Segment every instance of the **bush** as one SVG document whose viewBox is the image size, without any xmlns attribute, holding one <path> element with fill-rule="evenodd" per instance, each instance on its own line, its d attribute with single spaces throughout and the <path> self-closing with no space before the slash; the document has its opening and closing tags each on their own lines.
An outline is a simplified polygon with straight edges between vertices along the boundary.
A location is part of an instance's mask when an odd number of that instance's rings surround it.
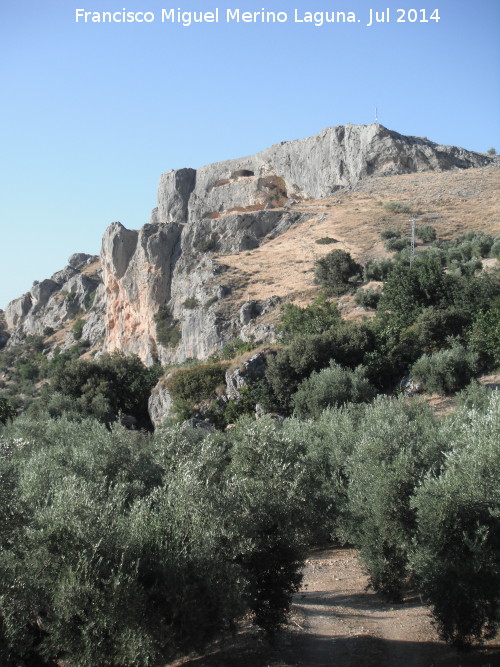
<svg viewBox="0 0 500 667">
<path fill-rule="evenodd" d="M 185 368 L 176 369 L 166 381 L 167 386 L 173 398 L 177 398 L 194 403 L 203 399 L 210 398 L 218 386 L 224 383 L 226 370 L 229 365 L 226 363 L 214 363 L 210 364 L 201 364 Z"/>
<path fill-rule="evenodd" d="M 161 307 L 154 317 L 157 342 L 166 347 L 176 347 L 182 338 L 182 335 L 178 320 L 176 320 L 172 317 L 167 307 Z"/>
<path fill-rule="evenodd" d="M 401 238 L 401 232 L 392 228 L 385 228 L 380 234 L 381 238 L 384 240 L 395 239 L 397 239 Z"/>
<path fill-rule="evenodd" d="M 13 419 L 16 414 L 15 410 L 9 401 L 4 397 L 0 395 L 0 422 L 5 425 L 7 421 Z"/>
<path fill-rule="evenodd" d="M 500 237 L 495 237 L 494 241 L 490 249 L 490 256 L 492 257 L 500 260 Z"/>
<path fill-rule="evenodd" d="M 369 260 L 364 268 L 364 280 L 369 281 L 373 280 L 378 281 L 382 281 L 386 280 L 394 263 L 393 259 L 384 258 L 376 260 Z"/>
<path fill-rule="evenodd" d="M 412 214 L 413 210 L 409 205 L 398 202 L 387 202 L 383 204 L 383 208 L 387 211 L 397 214 Z"/>
<path fill-rule="evenodd" d="M 470 348 L 479 355 L 481 361 L 485 367 L 492 369 L 500 366 L 500 303 L 496 303 L 490 310 L 479 312 L 471 328 L 469 339 Z"/>
<path fill-rule="evenodd" d="M 81 319 L 76 319 L 71 329 L 74 337 L 77 341 L 81 339 L 84 325 L 84 321 Z"/>
<path fill-rule="evenodd" d="M 455 402 L 458 407 L 467 410 L 475 410 L 482 411 L 488 408 L 491 396 L 491 390 L 481 384 L 476 380 L 472 380 L 470 384 L 457 394 L 455 398 Z"/>
<path fill-rule="evenodd" d="M 224 345 L 218 356 L 224 360 L 228 360 L 233 359 L 241 354 L 252 350 L 256 347 L 255 343 L 248 341 L 244 341 L 239 338 L 237 338 L 229 342 Z"/>
<path fill-rule="evenodd" d="M 98 361 L 72 360 L 58 366 L 54 371 L 51 383 L 51 391 L 72 399 L 71 412 L 75 409 L 83 416 L 92 416 L 107 424 L 117 420 L 121 413 L 134 416 L 142 427 L 151 427 L 148 412 L 148 400 L 152 389 L 158 380 L 162 369 L 158 367 L 146 368 L 138 358 L 115 353 L 102 355 Z M 48 404 L 55 415 L 59 412 L 57 406 L 61 404 L 60 399 L 52 403 L 49 395 Z"/>
<path fill-rule="evenodd" d="M 465 387 L 478 371 L 478 355 L 474 352 L 468 350 L 456 343 L 451 349 L 442 350 L 429 355 L 425 354 L 413 364 L 410 372 L 412 376 L 421 382 L 427 391 L 445 394 L 453 393 Z"/>
<path fill-rule="evenodd" d="M 373 349 L 373 334 L 367 326 L 343 322 L 320 335 L 297 337 L 288 348 L 280 350 L 276 356 L 269 358 L 266 373 L 266 378 L 271 390 L 276 409 L 287 414 L 291 412 L 291 397 L 301 380 L 305 379 L 313 372 L 325 367 L 333 360 L 345 367 L 354 368 L 363 363 L 366 353 Z"/>
<path fill-rule="evenodd" d="M 500 531 L 500 488 L 498 482 L 500 475 L 500 449 L 497 444 L 500 430 L 500 404 L 498 392 L 492 392 L 488 408 L 482 412 L 463 413 L 453 419 L 453 428 L 449 429 L 453 451 L 446 457 L 444 471 L 439 478 L 429 475 L 417 493 L 411 505 L 418 513 L 417 546 L 412 560 L 418 579 L 419 589 L 431 605 L 436 625 L 441 638 L 460 647 L 492 637 L 500 626 Z"/>
<path fill-rule="evenodd" d="M 439 464 L 443 456 L 444 440 L 439 435 L 436 423 L 427 405 L 410 402 L 406 399 L 390 400 L 380 397 L 364 413 L 358 428 L 354 450 L 346 466 L 349 481 L 347 493 L 348 499 L 346 522 L 342 537 L 360 546 L 362 559 L 367 566 L 372 587 L 394 600 L 399 600 L 411 574 L 410 559 L 411 548 L 416 530 L 416 512 L 410 508 L 411 498 L 428 471 Z"/>
<path fill-rule="evenodd" d="M 277 330 L 285 340 L 291 340 L 297 336 L 321 334 L 340 322 L 340 315 L 336 302 L 328 302 L 325 297 L 318 297 L 313 303 L 305 307 L 301 307 L 294 304 L 285 304 L 282 313 L 280 323 Z"/>
<path fill-rule="evenodd" d="M 424 253 L 417 257 L 411 266 L 406 264 L 398 263 L 394 264 L 387 279 L 379 305 L 379 310 L 387 310 L 391 312 L 393 319 L 410 326 L 419 311 L 426 307 L 433 306 L 444 308 L 454 301 L 453 285 L 455 279 L 445 274 L 438 257 Z"/>
<path fill-rule="evenodd" d="M 192 309 L 196 308 L 199 304 L 198 298 L 194 297 L 189 297 L 183 302 L 183 306 L 188 309 Z"/>
<path fill-rule="evenodd" d="M 378 289 L 358 289 L 355 296 L 355 301 L 357 305 L 367 309 L 371 309 L 375 310 L 382 295 L 382 291 Z"/>
<path fill-rule="evenodd" d="M 342 250 L 334 250 L 315 262 L 315 281 L 320 285 L 328 292 L 334 294 L 341 294 L 348 290 L 350 279 L 362 272 L 362 267 L 352 258 L 350 254 Z"/>
<path fill-rule="evenodd" d="M 160 428 L 151 440 L 117 427 L 111 432 L 91 420 L 76 424 L 63 419 L 34 422 L 18 420 L 4 431 L 0 443 L 1 498 L 10 511 L 0 513 L 0 619 L 0 648 L 4 662 L 11 665 L 56 660 L 88 667 L 154 667 L 203 646 L 250 610 L 256 623 L 271 634 L 284 622 L 293 594 L 298 588 L 304 553 L 304 528 L 311 513 L 303 500 L 314 486 L 314 476 L 303 462 L 305 446 L 268 419 L 239 425 L 232 436 L 202 434 L 191 428 Z"/>
<path fill-rule="evenodd" d="M 333 244 L 339 242 L 335 239 L 330 237 L 322 237 L 317 239 L 314 241 L 318 244 L 323 245 Z"/>
<path fill-rule="evenodd" d="M 403 250 L 409 246 L 409 238 L 391 238 L 386 240 L 384 244 L 385 249 L 390 252 L 398 252 Z"/>
<path fill-rule="evenodd" d="M 416 225 L 415 232 L 417 237 L 421 239 L 425 243 L 431 243 L 435 241 L 437 237 L 436 229 L 429 225 Z"/>
<path fill-rule="evenodd" d="M 217 234 L 213 233 L 210 237 L 206 238 L 195 244 L 195 250 L 201 253 L 204 253 L 213 251 L 216 249 L 218 238 Z"/>
<path fill-rule="evenodd" d="M 312 373 L 310 377 L 300 383 L 296 393 L 291 397 L 295 416 L 301 419 L 313 418 L 318 419 L 323 410 L 329 407 L 338 407 L 351 402 L 355 403 L 368 402 L 374 398 L 376 391 L 366 378 L 364 369 L 360 366 L 353 370 L 343 368 L 335 362 L 331 362 L 329 367 Z"/>
</svg>

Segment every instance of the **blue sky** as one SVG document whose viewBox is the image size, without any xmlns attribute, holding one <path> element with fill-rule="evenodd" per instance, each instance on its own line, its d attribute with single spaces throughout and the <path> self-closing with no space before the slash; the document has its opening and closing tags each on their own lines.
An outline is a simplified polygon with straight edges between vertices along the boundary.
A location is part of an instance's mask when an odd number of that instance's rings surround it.
<svg viewBox="0 0 500 667">
<path fill-rule="evenodd" d="M 200 2 L 169 4 L 167 0 L 92 2 L 81 0 L 2 0 L 0 7 L 1 136 L 0 163 L 0 308 L 64 265 L 72 252 L 98 253 L 103 231 L 115 219 L 132 229 L 148 223 L 160 174 L 169 169 L 202 164 L 253 153 L 280 141 L 312 135 L 329 125 L 372 122 L 377 105 L 381 124 L 397 131 L 484 152 L 493 145 L 500 152 L 500 90 L 500 0 L 438 0 L 434 3 L 399 0 L 346 0 L 344 4 L 318 1 Z M 160 23 L 162 7 L 195 11 L 232 8 L 288 12 L 290 20 L 283 24 L 207 24 L 188 27 Z M 153 11 L 158 18 L 152 24 L 76 24 L 74 10 L 121 11 L 124 6 L 127 11 Z M 306 11 L 355 11 L 359 24 L 326 24 L 322 28 L 292 22 L 294 7 L 302 17 Z M 396 8 L 425 8 L 427 18 L 437 7 L 441 21 L 425 23 L 396 23 Z M 391 8 L 391 22 L 367 28 L 370 7 L 378 11 Z"/>
</svg>

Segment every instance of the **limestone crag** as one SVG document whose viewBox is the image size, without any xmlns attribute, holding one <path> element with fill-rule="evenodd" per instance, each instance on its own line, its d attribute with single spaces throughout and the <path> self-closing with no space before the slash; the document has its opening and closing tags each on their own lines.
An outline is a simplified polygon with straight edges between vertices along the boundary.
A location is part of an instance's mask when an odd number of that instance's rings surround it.
<svg viewBox="0 0 500 667">
<path fill-rule="evenodd" d="M 196 170 L 184 169 L 167 172 L 161 176 L 158 192 L 158 205 L 151 216 L 154 222 L 197 221 L 236 209 L 263 209 L 269 204 L 282 204 L 288 199 L 329 197 L 339 188 L 350 188 L 367 177 L 485 166 L 499 160 L 457 147 L 441 146 L 427 139 L 403 136 L 376 123 L 366 126 L 347 125 L 327 128 L 316 136 L 282 143 L 251 156 L 206 165 Z"/>
<path fill-rule="evenodd" d="M 66 268 L 54 274 L 51 278 L 35 283 L 29 292 L 8 304 L 5 313 L 6 326 L 11 332 L 9 345 L 19 344 L 27 335 L 44 335 L 49 330 L 56 331 L 63 328 L 65 324 L 79 316 L 84 317 L 95 299 L 97 289 L 100 283 L 98 272 L 98 256 L 80 254 L 71 256 L 70 262 Z M 90 343 L 94 343 L 103 333 L 102 328 L 99 332 L 95 331 L 95 341 L 89 336 Z"/>
<path fill-rule="evenodd" d="M 148 401 L 148 412 L 151 420 L 155 428 L 161 424 L 166 419 L 173 416 L 173 407 L 174 403 L 166 385 L 166 381 L 170 375 L 165 376 L 167 377 L 162 378 L 154 388 Z"/>
<path fill-rule="evenodd" d="M 170 300 L 173 268 L 180 252 L 179 244 L 181 228 L 178 224 L 165 225 L 153 224 L 146 225 L 139 231 L 127 230 L 119 221 L 110 225 L 104 234 L 101 253 L 102 273 L 106 305 L 104 319 L 106 335 L 104 345 L 104 351 L 120 350 L 140 356 L 146 363 L 151 364 L 158 356 L 154 319 L 160 307 L 164 305 Z"/>
<path fill-rule="evenodd" d="M 307 219 L 306 215 L 286 210 L 268 211 L 229 215 L 223 218 L 182 225 L 177 223 L 145 225 L 140 231 L 127 230 L 119 223 L 113 223 L 105 233 L 101 250 L 102 276 L 105 294 L 105 351 L 120 350 L 138 355 L 145 363 L 150 364 L 156 360 L 164 363 L 181 362 L 189 358 L 205 358 L 217 351 L 227 342 L 240 334 L 247 323 L 222 315 L 224 298 L 232 291 L 225 283 L 224 265 L 214 259 L 213 252 L 236 252 L 257 247 L 262 238 L 279 234 L 298 222 Z M 179 341 L 176 345 L 164 343 L 158 335 L 158 320 L 163 318 L 179 331 Z M 273 331 L 268 325 L 262 332 L 262 340 L 272 339 Z M 244 333 L 247 339 L 252 336 L 252 327 L 247 326 Z"/>
<path fill-rule="evenodd" d="M 249 384 L 257 381 L 263 379 L 267 368 L 268 358 L 267 354 L 261 352 L 252 356 L 246 361 L 242 363 L 240 367 L 233 370 L 227 370 L 225 380 L 227 397 L 238 401 L 241 397 L 241 389 Z"/>
<path fill-rule="evenodd" d="M 327 198 L 340 189 L 352 188 L 365 179 L 397 174 L 500 165 L 499 159 L 452 147 L 440 146 L 426 139 L 402 136 L 377 124 L 365 126 L 350 125 L 328 128 L 314 137 L 281 143 L 252 156 L 212 164 L 196 169 L 181 169 L 162 174 L 158 191 L 158 201 L 150 222 L 139 230 L 129 230 L 116 221 L 104 233 L 100 258 L 80 253 L 71 256 L 66 267 L 48 279 L 35 283 L 28 293 L 8 304 L 5 315 L 9 346 L 22 342 L 27 335 L 53 336 L 52 343 L 68 348 L 75 343 L 76 335 L 89 342 L 94 352 L 115 350 L 138 355 L 146 364 L 181 362 L 189 358 L 205 359 L 236 337 L 259 343 L 272 343 L 275 338 L 272 310 L 279 307 L 278 297 L 242 304 L 245 286 L 251 282 L 253 268 L 231 274 L 232 267 L 224 264 L 224 255 L 250 251 L 312 218 L 314 214 L 302 200 Z M 73 328 L 73 322 L 80 318 L 83 324 Z M 2 333 L 1 345 L 6 342 L 6 333 Z"/>
</svg>

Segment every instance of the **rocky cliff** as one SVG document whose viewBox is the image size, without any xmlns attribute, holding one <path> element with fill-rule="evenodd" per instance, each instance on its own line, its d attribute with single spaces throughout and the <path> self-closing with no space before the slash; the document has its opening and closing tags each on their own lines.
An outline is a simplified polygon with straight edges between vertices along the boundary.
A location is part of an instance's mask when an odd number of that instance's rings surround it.
<svg viewBox="0 0 500 667">
<path fill-rule="evenodd" d="M 484 166 L 492 162 L 492 158 L 456 147 L 442 146 L 423 138 L 403 136 L 376 123 L 366 126 L 349 125 L 328 128 L 313 137 L 281 143 L 251 156 L 207 165 L 198 169 L 182 169 L 165 173 L 161 177 L 158 192 L 158 205 L 152 215 L 152 222 L 192 222 L 215 217 L 225 211 L 244 208 L 262 209 L 271 203 L 284 203 L 287 199 L 322 198 L 330 196 L 341 188 L 352 188 L 360 181 L 369 177 Z"/>
<path fill-rule="evenodd" d="M 147 364 L 180 362 L 188 358 L 206 358 L 236 336 L 261 342 L 273 341 L 273 328 L 262 320 L 280 301 L 271 296 L 261 302 L 234 296 L 237 290 L 224 255 L 250 252 L 314 218 L 314 212 L 306 208 L 307 201 L 346 191 L 371 178 L 399 174 L 453 170 L 498 164 L 498 159 L 457 148 L 440 146 L 426 139 L 402 136 L 377 124 L 366 126 L 347 125 L 328 129 L 313 137 L 279 144 L 252 156 L 213 164 L 197 169 L 182 169 L 161 175 L 157 206 L 153 211 L 151 222 L 138 231 L 126 229 L 116 221 L 105 231 L 100 257 L 73 254 L 66 268 L 34 286 L 29 292 L 8 305 L 4 316 L 12 345 L 32 334 L 48 336 L 61 331 L 57 343 L 67 347 L 75 342 L 74 320 L 82 320 L 78 332 L 97 352 L 118 350 L 139 355 Z"/>
<path fill-rule="evenodd" d="M 65 329 L 78 318 L 85 316 L 86 320 L 84 333 L 95 345 L 104 334 L 102 287 L 99 272 L 99 257 L 77 252 L 69 258 L 67 266 L 54 274 L 51 278 L 35 282 L 29 292 L 9 303 L 5 311 L 5 322 L 10 335 L 9 344 L 14 345 L 20 343 L 27 335 L 42 335 L 46 337 Z M 74 335 L 68 335 L 66 342 L 74 341 Z M 91 306 L 93 311 L 89 313 Z"/>
</svg>

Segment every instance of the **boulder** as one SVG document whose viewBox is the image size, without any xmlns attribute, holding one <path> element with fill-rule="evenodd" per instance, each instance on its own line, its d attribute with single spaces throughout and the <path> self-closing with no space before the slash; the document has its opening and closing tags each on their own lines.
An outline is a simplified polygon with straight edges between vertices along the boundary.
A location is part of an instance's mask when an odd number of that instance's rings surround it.
<svg viewBox="0 0 500 667">
<path fill-rule="evenodd" d="M 234 399 L 240 398 L 240 390 L 249 383 L 253 383 L 264 378 L 266 367 L 267 369 L 267 357 L 265 353 L 261 352 L 251 357 L 238 368 L 234 370 L 228 370 L 225 377 L 226 387 L 226 393 L 229 398 Z"/>
</svg>

